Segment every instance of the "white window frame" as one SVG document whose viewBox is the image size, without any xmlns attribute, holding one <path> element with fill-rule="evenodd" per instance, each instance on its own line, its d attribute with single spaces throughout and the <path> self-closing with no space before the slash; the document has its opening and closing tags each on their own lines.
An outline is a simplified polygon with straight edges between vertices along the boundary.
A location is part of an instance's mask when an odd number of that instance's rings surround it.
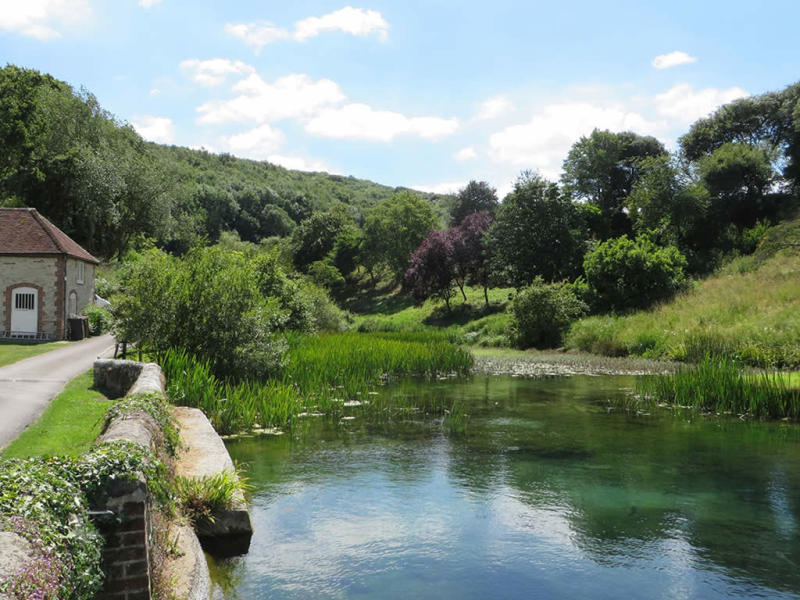
<svg viewBox="0 0 800 600">
<path fill-rule="evenodd" d="M 83 262 L 77 260 L 77 267 L 76 282 L 79 284 L 84 284 L 84 280 L 85 272 L 84 273 L 85 266 Z"/>
</svg>

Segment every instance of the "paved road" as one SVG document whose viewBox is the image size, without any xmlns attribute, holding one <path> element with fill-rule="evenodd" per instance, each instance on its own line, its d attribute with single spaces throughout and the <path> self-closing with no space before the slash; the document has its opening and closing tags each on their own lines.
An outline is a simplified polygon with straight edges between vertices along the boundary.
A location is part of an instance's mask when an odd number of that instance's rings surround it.
<svg viewBox="0 0 800 600">
<path fill-rule="evenodd" d="M 34 422 L 69 380 L 90 369 L 98 356 L 112 354 L 114 341 L 112 335 L 105 335 L 78 342 L 71 343 L 61 348 L 8 365 L 0 368 L 0 448 L 5 446 L 19 435 L 26 427 Z"/>
</svg>

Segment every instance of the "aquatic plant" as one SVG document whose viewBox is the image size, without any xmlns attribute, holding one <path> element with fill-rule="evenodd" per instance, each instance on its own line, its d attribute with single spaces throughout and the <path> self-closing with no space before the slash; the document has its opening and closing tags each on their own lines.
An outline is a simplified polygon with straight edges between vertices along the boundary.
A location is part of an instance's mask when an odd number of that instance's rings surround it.
<svg viewBox="0 0 800 600">
<path fill-rule="evenodd" d="M 263 381 L 221 381 L 214 376 L 207 363 L 196 359 L 185 351 L 171 350 L 160 354 L 158 358 L 167 377 L 169 398 L 173 403 L 201 408 L 218 432 L 225 434 L 247 431 L 255 428 L 284 427 L 302 412 L 318 412 L 342 417 L 346 408 L 360 407 L 362 411 L 376 412 L 385 409 L 384 400 L 374 395 L 374 391 L 391 377 L 406 375 L 434 376 L 444 374 L 466 374 L 471 370 L 473 359 L 468 351 L 455 345 L 447 333 L 429 332 L 395 332 L 391 333 L 348 333 L 290 336 L 284 366 L 279 376 Z"/>
<path fill-rule="evenodd" d="M 790 380 L 782 371 L 768 370 L 756 372 L 743 370 L 740 363 L 729 358 L 708 356 L 695 366 L 681 369 L 673 374 L 643 376 L 637 382 L 637 391 L 640 397 L 640 402 L 664 404 L 676 407 L 681 407 L 716 413 L 727 413 L 755 417 L 800 419 L 800 388 L 790 386 Z"/>
</svg>

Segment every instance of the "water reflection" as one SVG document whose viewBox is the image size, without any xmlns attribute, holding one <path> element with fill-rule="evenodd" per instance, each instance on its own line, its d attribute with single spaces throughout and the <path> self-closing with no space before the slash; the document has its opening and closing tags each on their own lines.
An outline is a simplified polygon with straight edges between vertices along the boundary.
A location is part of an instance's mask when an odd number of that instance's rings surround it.
<svg viewBox="0 0 800 600">
<path fill-rule="evenodd" d="M 249 464 L 249 475 L 254 486 L 254 536 L 250 554 L 236 563 L 234 585 L 240 598 L 315 597 L 381 598 L 678 597 L 794 597 L 800 590 L 798 519 L 800 512 L 800 431 L 796 426 L 654 416 L 636 417 L 608 410 L 607 400 L 633 386 L 631 378 L 589 377 L 541 380 L 481 377 L 468 382 L 404 383 L 394 386 L 393 393 L 421 395 L 428 402 L 464 401 L 471 416 L 467 435 L 448 435 L 435 420 L 417 416 L 393 423 L 309 421 L 291 436 L 239 440 L 229 445 L 235 459 Z"/>
</svg>

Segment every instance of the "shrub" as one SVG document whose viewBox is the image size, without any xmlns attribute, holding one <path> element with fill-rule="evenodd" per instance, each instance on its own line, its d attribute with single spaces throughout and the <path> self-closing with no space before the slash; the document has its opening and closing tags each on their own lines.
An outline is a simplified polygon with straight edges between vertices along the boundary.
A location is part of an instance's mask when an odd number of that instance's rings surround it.
<svg viewBox="0 0 800 600">
<path fill-rule="evenodd" d="M 560 345 L 564 334 L 570 323 L 584 315 L 587 310 L 586 304 L 579 299 L 570 285 L 565 282 L 546 284 L 541 277 L 537 277 L 532 284 L 520 291 L 511 302 L 509 309 L 511 320 L 509 328 L 509 336 L 513 344 L 521 348 L 534 347 L 554 347 Z"/>
<path fill-rule="evenodd" d="M 658 301 L 669 299 L 685 285 L 686 259 L 675 246 L 659 247 L 647 237 L 637 237 L 635 241 L 623 236 L 599 244 L 585 256 L 584 263 L 586 281 L 591 290 L 594 308 L 603 311 L 623 312 L 628 310 L 647 307 Z"/>
<path fill-rule="evenodd" d="M 262 377 L 280 365 L 283 346 L 276 335 L 286 321 L 287 315 L 280 305 L 280 298 L 262 296 L 258 268 L 241 253 L 215 247 L 193 249 L 180 260 L 156 251 L 150 251 L 132 265 L 124 281 L 126 290 L 118 299 L 116 312 L 120 337 L 130 342 L 136 342 L 146 350 L 158 352 L 170 348 L 183 348 L 210 363 L 216 375 L 242 377 Z"/>
<path fill-rule="evenodd" d="M 95 305 L 87 305 L 83 310 L 83 315 L 88 316 L 90 335 L 94 336 L 103 334 L 111 329 L 112 321 L 112 316 L 107 310 Z"/>
</svg>

